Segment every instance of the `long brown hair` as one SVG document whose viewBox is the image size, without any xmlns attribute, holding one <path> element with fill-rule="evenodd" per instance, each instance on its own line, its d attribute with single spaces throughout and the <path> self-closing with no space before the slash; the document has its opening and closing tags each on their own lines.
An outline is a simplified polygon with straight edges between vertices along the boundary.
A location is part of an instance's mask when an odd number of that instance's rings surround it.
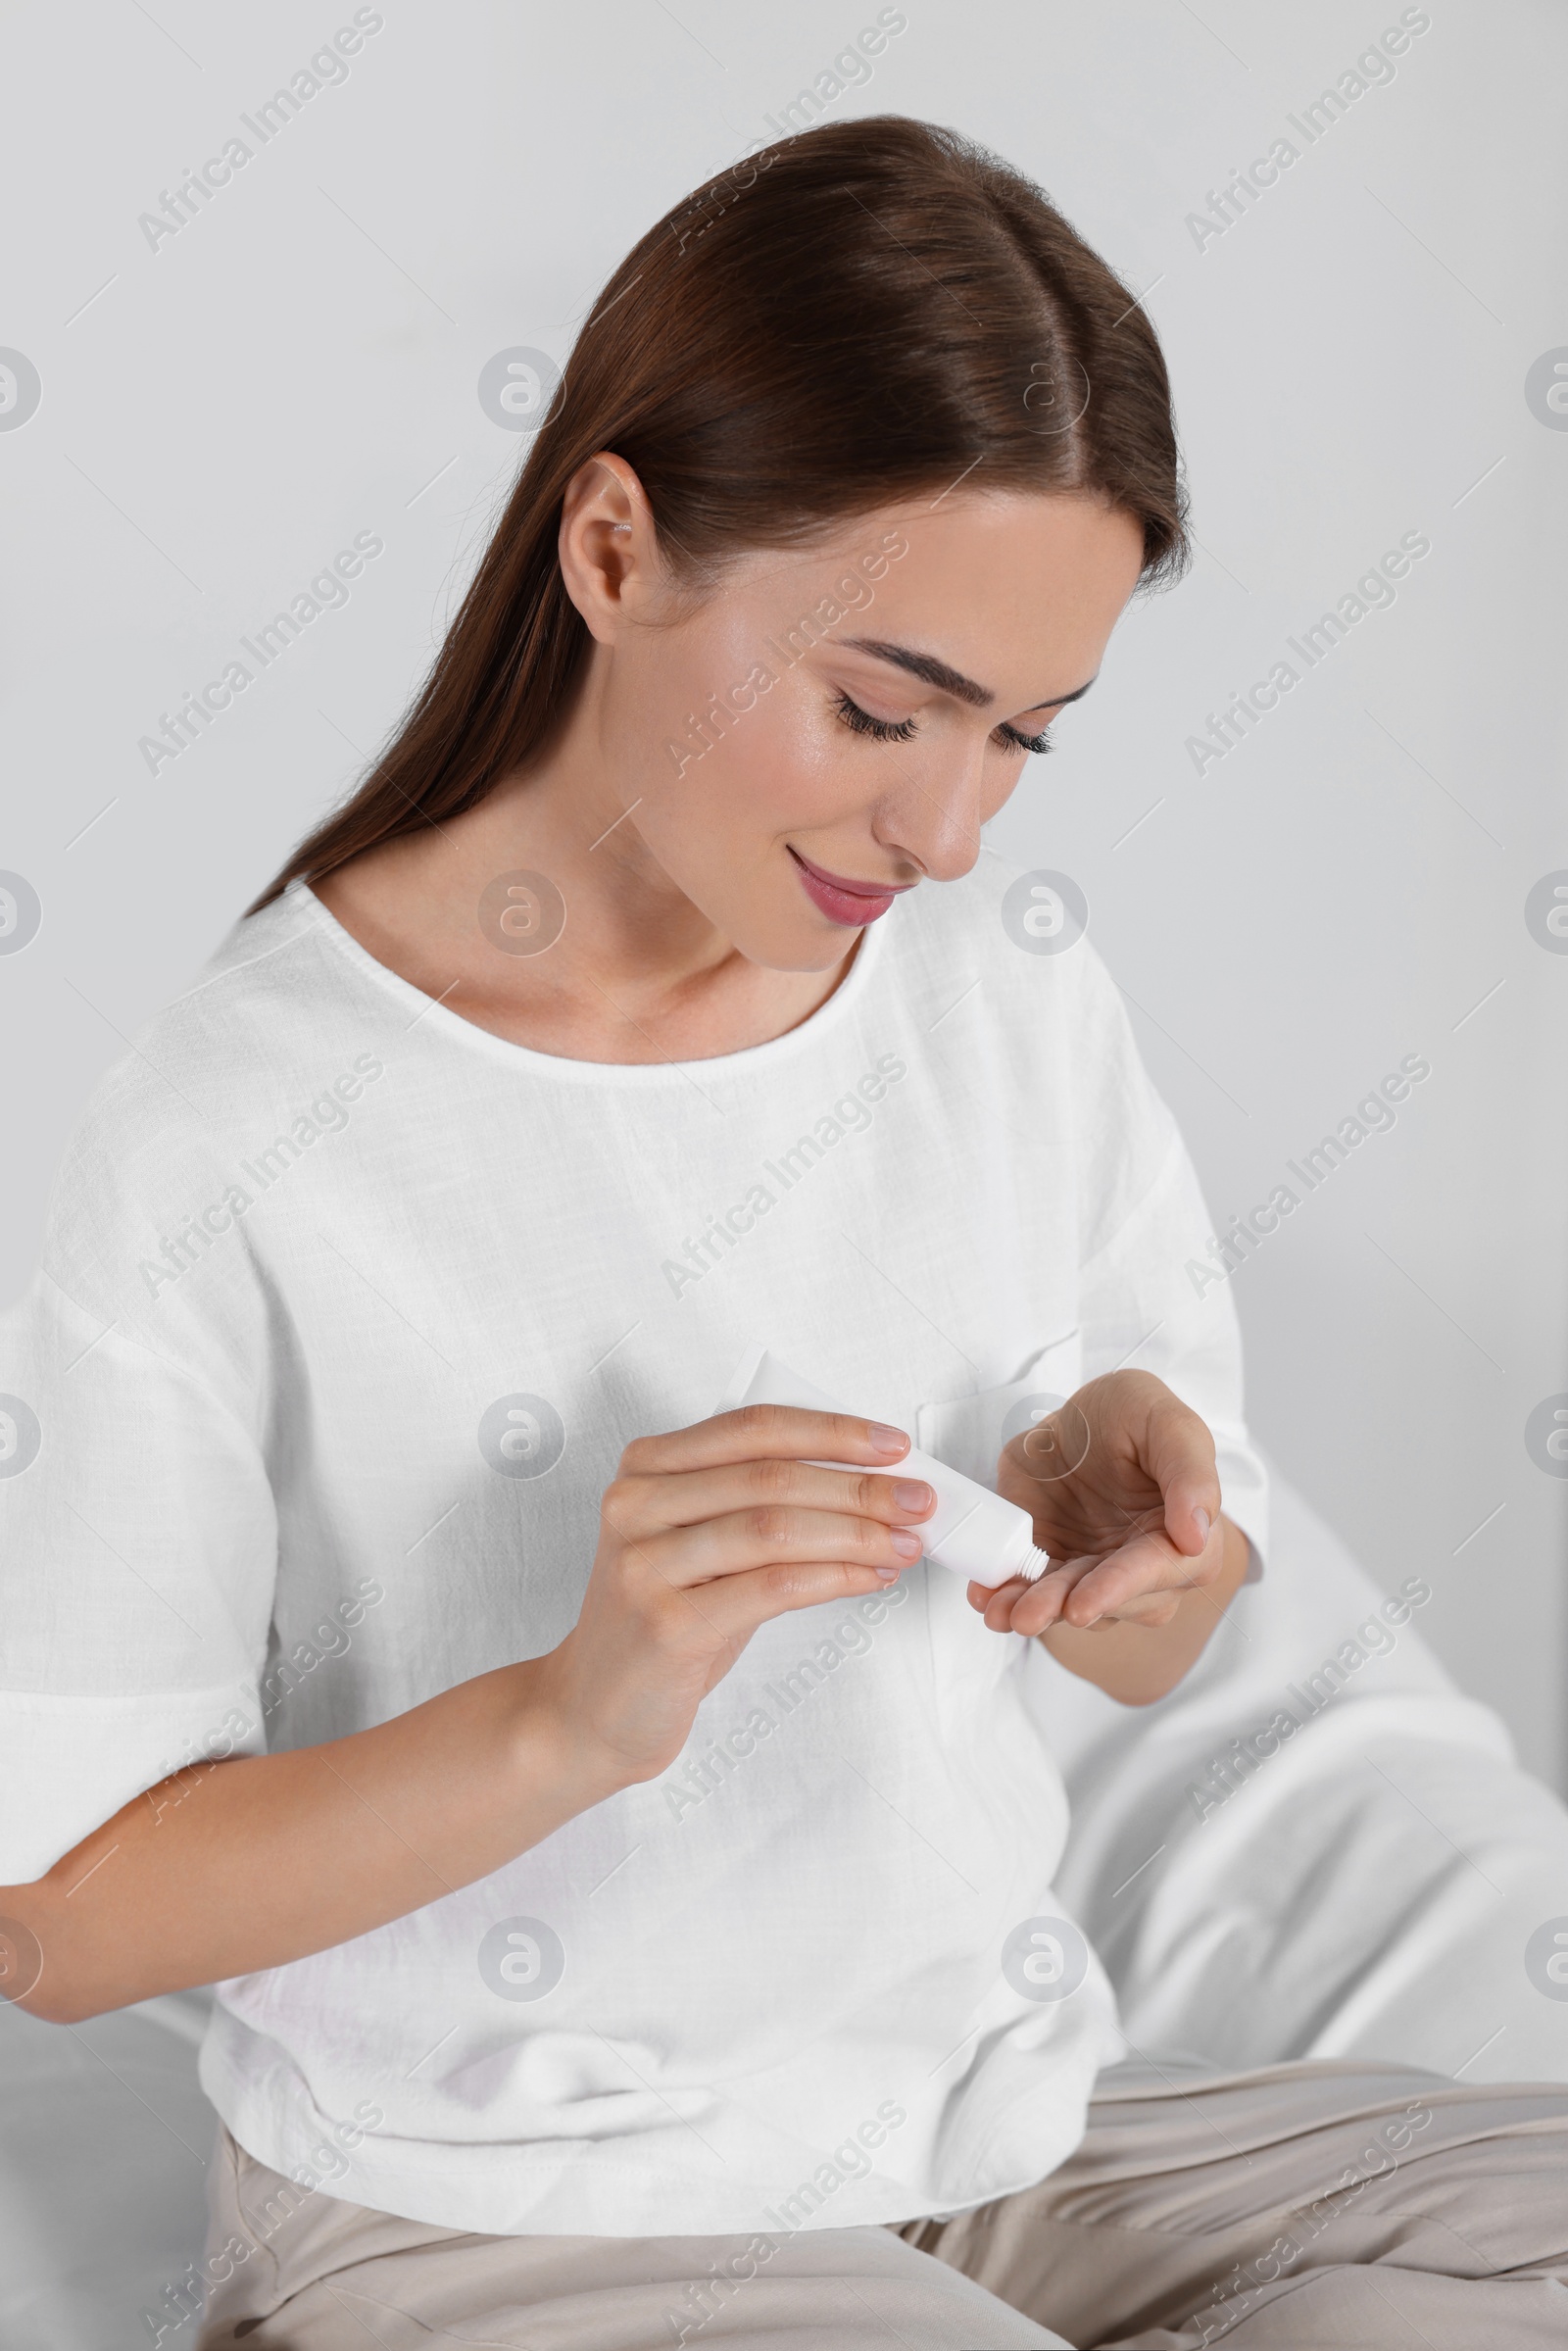
<svg viewBox="0 0 1568 2351">
<path fill-rule="evenodd" d="M 646 234 L 613 274 L 579 336 L 500 522 L 420 694 L 361 786 L 302 842 L 249 912 L 268 905 L 296 875 L 316 880 L 370 847 L 465 811 L 540 751 L 569 707 L 588 634 L 564 588 L 557 548 L 564 495 L 577 468 L 602 449 L 618 453 L 640 477 L 671 574 L 703 585 L 743 550 L 800 543 L 838 520 L 932 487 L 1017 488 L 1097 494 L 1142 523 L 1145 585 L 1174 577 L 1188 562 L 1184 494 L 1165 367 L 1154 332 L 1136 298 L 1029 179 L 953 131 L 891 115 L 818 127 L 774 143 L 684 201 Z"/>
</svg>

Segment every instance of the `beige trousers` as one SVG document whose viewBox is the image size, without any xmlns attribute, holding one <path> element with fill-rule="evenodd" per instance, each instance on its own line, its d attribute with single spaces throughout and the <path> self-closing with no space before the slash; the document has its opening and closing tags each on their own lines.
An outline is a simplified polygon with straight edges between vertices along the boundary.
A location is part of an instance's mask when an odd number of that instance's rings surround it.
<svg viewBox="0 0 1568 2351">
<path fill-rule="evenodd" d="M 1080 2148 L 1043 2183 L 953 2218 L 748 2237 L 498 2236 L 449 2231 L 293 2187 L 220 2132 L 212 2174 L 207 2313 L 197 2351 L 437 2351 L 444 2346 L 506 2346 L 508 2351 L 654 2351 L 654 2346 L 765 2346 L 767 2351 L 986 2351 L 1065 2343 L 1077 2351 L 1189 2351 L 1215 2342 L 1232 2351 L 1502 2351 L 1568 2344 L 1568 2085 L 1469 2085 L 1412 2069 L 1352 2061 L 1299 2061 L 1227 2076 L 1133 2062 L 1102 2073 Z"/>
</svg>

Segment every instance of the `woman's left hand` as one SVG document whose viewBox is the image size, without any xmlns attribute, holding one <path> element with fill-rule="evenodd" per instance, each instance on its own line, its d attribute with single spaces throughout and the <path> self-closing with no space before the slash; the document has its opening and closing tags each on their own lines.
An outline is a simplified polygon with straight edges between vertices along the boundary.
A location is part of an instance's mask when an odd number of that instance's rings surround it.
<svg viewBox="0 0 1568 2351">
<path fill-rule="evenodd" d="M 1033 1517 L 1036 1543 L 1049 1551 L 1053 1565 L 1034 1585 L 1016 1579 L 992 1590 L 971 1583 L 967 1595 L 991 1629 L 1035 1636 L 1059 1623 L 1081 1630 L 1107 1621 L 1158 1628 L 1170 1623 L 1186 1591 L 1214 1585 L 1223 1575 L 1226 1553 L 1214 1445 L 1208 1427 L 1154 1375 L 1130 1369 L 1104 1375 L 1083 1386 L 1065 1404 L 1009 1443 L 999 1462 L 998 1491 Z"/>
</svg>

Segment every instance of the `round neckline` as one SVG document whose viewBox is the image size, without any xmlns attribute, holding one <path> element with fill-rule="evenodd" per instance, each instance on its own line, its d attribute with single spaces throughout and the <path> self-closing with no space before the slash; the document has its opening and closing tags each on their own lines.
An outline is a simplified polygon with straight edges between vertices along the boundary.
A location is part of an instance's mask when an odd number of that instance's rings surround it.
<svg viewBox="0 0 1568 2351">
<path fill-rule="evenodd" d="M 581 1059 L 544 1053 L 496 1034 L 455 1011 L 384 964 L 343 926 L 302 876 L 289 881 L 277 904 L 303 912 L 318 932 L 366 978 L 410 1010 L 431 1031 L 523 1071 L 567 1083 L 636 1087 L 701 1082 L 691 1073 L 707 1071 L 721 1075 L 749 1073 L 789 1057 L 837 1024 L 847 1007 L 864 995 L 883 948 L 882 931 L 888 915 L 863 930 L 849 970 L 828 998 L 801 1022 L 777 1036 L 721 1055 L 624 1063 Z"/>
</svg>

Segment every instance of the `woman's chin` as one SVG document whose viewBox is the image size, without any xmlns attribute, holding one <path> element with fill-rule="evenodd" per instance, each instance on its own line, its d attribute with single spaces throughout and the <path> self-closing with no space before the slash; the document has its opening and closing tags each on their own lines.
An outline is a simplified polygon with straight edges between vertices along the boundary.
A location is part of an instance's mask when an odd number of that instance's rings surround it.
<svg viewBox="0 0 1568 2351">
<path fill-rule="evenodd" d="M 807 920 L 759 925 L 753 940 L 738 934 L 735 943 L 748 959 L 763 968 L 802 975 L 830 972 L 846 958 L 862 935 L 862 929 L 840 925 L 819 917 L 808 916 Z"/>
</svg>

